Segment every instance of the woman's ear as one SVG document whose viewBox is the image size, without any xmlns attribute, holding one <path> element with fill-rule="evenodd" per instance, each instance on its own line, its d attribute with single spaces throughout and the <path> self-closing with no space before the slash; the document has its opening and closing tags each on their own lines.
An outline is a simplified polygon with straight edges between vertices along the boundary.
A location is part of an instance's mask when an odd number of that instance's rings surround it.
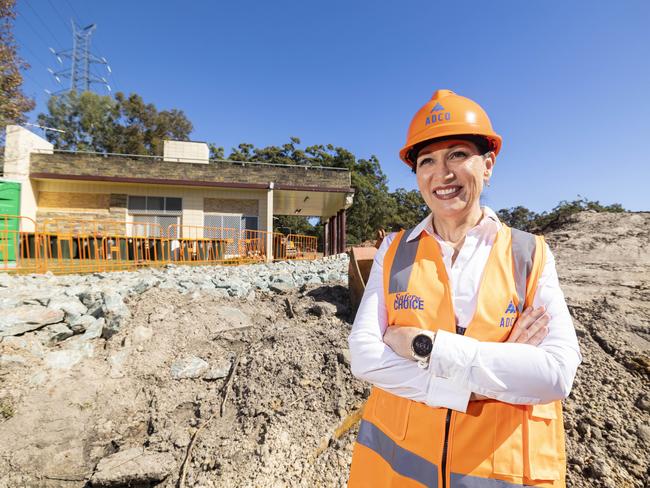
<svg viewBox="0 0 650 488">
<path fill-rule="evenodd" d="M 496 160 L 495 152 L 491 151 L 484 155 L 484 161 L 485 167 L 484 176 L 488 178 L 491 176 Z"/>
</svg>

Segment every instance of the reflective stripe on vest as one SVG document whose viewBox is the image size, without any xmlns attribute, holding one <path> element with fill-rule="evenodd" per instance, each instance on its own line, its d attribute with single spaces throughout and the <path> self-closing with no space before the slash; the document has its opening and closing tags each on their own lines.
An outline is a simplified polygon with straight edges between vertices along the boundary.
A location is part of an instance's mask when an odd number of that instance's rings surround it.
<svg viewBox="0 0 650 488">
<path fill-rule="evenodd" d="M 513 228 L 511 228 L 511 244 L 514 268 L 514 272 L 515 284 L 519 301 L 517 307 L 520 314 L 522 312 L 526 296 L 526 287 L 528 278 L 532 270 L 535 255 L 536 245 L 535 235 Z"/>
<path fill-rule="evenodd" d="M 407 243 L 407 238 L 414 229 L 414 228 L 404 231 L 404 235 L 400 241 L 396 253 L 396 255 L 390 270 L 389 293 L 398 293 L 406 291 L 418 248 L 419 243 L 419 239 L 415 239 Z"/>
<path fill-rule="evenodd" d="M 513 484 L 502 480 L 487 478 L 483 478 L 474 476 L 451 473 L 450 478 L 450 488 L 517 488 L 528 487 L 532 485 Z"/>
<path fill-rule="evenodd" d="M 370 422 L 362 420 L 360 424 L 357 442 L 372 450 L 388 463 L 393 471 L 405 477 L 410 478 L 429 488 L 438 488 L 438 469 L 436 465 L 417 455 L 401 447 L 376 426 Z"/>
</svg>

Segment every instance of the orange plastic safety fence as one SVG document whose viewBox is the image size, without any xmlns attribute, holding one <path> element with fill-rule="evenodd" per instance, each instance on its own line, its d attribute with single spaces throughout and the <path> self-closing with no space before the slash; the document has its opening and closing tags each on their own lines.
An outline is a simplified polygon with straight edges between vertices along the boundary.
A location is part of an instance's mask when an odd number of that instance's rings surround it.
<svg viewBox="0 0 650 488">
<path fill-rule="evenodd" d="M 171 225 L 165 228 L 153 223 L 55 218 L 36 222 L 26 217 L 0 215 L 0 271 L 28 273 L 43 273 L 49 271 L 59 274 L 127 270 L 145 266 L 157 266 L 169 263 L 198 265 L 219 264 L 237 264 L 289 259 L 312 259 L 316 257 L 317 241 L 315 237 L 292 234 L 286 236 L 280 233 L 246 229 L 181 225 Z"/>
</svg>

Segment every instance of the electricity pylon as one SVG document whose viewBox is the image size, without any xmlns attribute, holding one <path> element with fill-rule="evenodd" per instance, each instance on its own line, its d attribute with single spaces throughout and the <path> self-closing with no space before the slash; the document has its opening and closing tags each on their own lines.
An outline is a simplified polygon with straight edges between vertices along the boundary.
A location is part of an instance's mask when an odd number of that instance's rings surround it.
<svg viewBox="0 0 650 488">
<path fill-rule="evenodd" d="M 111 69 L 106 58 L 97 56 L 91 53 L 90 48 L 92 34 L 96 28 L 96 24 L 91 24 L 83 28 L 78 27 L 75 22 L 71 21 L 72 25 L 73 39 L 73 48 L 58 52 L 51 48 L 49 49 L 56 57 L 60 64 L 63 64 L 63 58 L 69 58 L 71 63 L 69 68 L 57 71 L 50 68 L 47 69 L 54 77 L 57 82 L 61 84 L 61 78 L 66 78 L 70 80 L 69 88 L 60 90 L 53 94 L 58 94 L 69 91 L 76 91 L 79 93 L 90 90 L 92 84 L 99 84 L 105 86 L 110 93 L 111 88 L 106 78 L 97 75 L 91 71 L 91 65 L 104 65 L 109 73 L 111 73 Z"/>
</svg>

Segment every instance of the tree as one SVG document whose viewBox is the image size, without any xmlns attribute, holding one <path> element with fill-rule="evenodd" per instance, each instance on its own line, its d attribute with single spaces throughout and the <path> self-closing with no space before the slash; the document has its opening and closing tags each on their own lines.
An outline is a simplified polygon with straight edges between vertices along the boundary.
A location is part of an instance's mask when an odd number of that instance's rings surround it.
<svg viewBox="0 0 650 488">
<path fill-rule="evenodd" d="M 400 229 L 408 229 L 414 227 L 426 217 L 430 212 L 430 210 L 424 201 L 419 191 L 415 190 L 408 191 L 402 188 L 399 188 L 391 194 L 395 204 L 395 208 L 389 223 L 387 230 L 391 230 L 396 231 Z"/>
<path fill-rule="evenodd" d="M 146 104 L 138 94 L 132 94 L 127 97 L 121 92 L 116 93 L 115 99 L 88 91 L 80 93 L 72 91 L 63 95 L 51 97 L 48 102 L 48 114 L 39 114 L 38 119 L 40 124 L 64 130 L 64 134 L 48 132 L 47 137 L 58 149 L 83 150 L 113 153 L 163 155 L 163 139 L 188 140 L 193 127 L 182 111 L 174 109 L 167 111 L 158 111 L 153 104 Z"/>
<path fill-rule="evenodd" d="M 23 123 L 26 119 L 25 114 L 34 108 L 34 101 L 23 94 L 21 88 L 23 81 L 21 69 L 26 69 L 30 66 L 18 56 L 16 44 L 13 36 L 12 23 L 15 18 L 15 0 L 0 0 L 0 134 L 0 146 L 4 141 L 5 125 Z"/>
<path fill-rule="evenodd" d="M 72 91 L 62 95 L 50 97 L 48 101 L 48 114 L 39 114 L 38 119 L 39 124 L 66 131 L 62 132 L 47 131 L 46 138 L 59 149 L 70 150 L 108 152 L 119 152 L 117 138 L 117 120 L 119 113 L 119 109 L 115 100 L 109 96 L 104 96 L 91 92 L 79 93 Z"/>
<path fill-rule="evenodd" d="M 626 212 L 621 204 L 602 205 L 599 201 L 592 201 L 579 195 L 577 199 L 572 201 L 563 200 L 550 211 L 547 212 L 537 213 L 521 206 L 515 207 L 508 209 L 502 209 L 497 212 L 499 218 L 509 226 L 530 232 L 541 234 L 551 231 L 559 227 L 568 220 L 570 216 L 576 213 L 589 210 L 597 212 Z"/>
<path fill-rule="evenodd" d="M 533 223 L 539 216 L 538 214 L 522 206 L 519 206 L 508 209 L 502 209 L 497 212 L 499 219 L 511 227 L 522 230 L 528 231 L 532 227 Z"/>
<path fill-rule="evenodd" d="M 141 96 L 132 93 L 128 98 L 122 93 L 118 92 L 115 97 L 117 103 L 119 116 L 117 123 L 118 139 L 121 143 L 122 150 L 113 152 L 121 152 L 131 154 L 142 154 L 163 155 L 163 140 L 189 140 L 189 136 L 193 129 L 193 125 L 186 117 L 183 111 L 175 109 L 159 112 L 153 104 L 145 104 Z"/>
</svg>

